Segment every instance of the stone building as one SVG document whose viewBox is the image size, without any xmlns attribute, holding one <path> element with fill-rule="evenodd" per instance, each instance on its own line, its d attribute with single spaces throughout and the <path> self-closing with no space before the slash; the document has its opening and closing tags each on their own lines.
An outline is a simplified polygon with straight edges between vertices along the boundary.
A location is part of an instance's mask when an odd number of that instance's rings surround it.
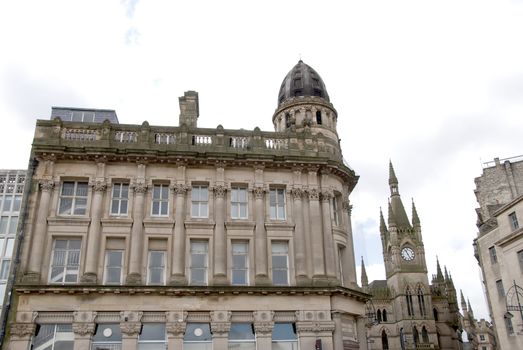
<svg viewBox="0 0 523 350">
<path fill-rule="evenodd" d="M 461 291 L 461 308 L 462 312 L 461 323 L 463 331 L 463 342 L 468 341 L 462 345 L 464 345 L 463 349 L 488 350 L 493 350 L 497 349 L 494 329 L 490 323 L 484 319 L 476 320 L 474 316 L 474 313 L 469 301 L 466 301 Z"/>
<path fill-rule="evenodd" d="M 506 159 L 501 162 L 497 157 L 493 162 L 487 163 L 481 176 L 475 179 L 476 187 L 475 193 L 479 206 L 477 210 L 478 221 L 477 225 L 479 229 L 478 236 L 474 241 L 475 255 L 481 268 L 490 315 L 496 332 L 497 344 L 500 349 L 510 349 L 523 348 L 523 317 L 521 305 L 523 301 L 523 229 L 519 223 L 523 217 L 523 157 Z"/>
<path fill-rule="evenodd" d="M 414 202 L 412 204 L 412 221 L 408 218 L 399 193 L 399 183 L 392 164 L 389 164 L 389 175 L 390 198 L 388 204 L 388 217 L 387 224 L 380 209 L 380 232 L 386 276 L 386 280 L 378 280 L 369 282 L 362 262 L 362 289 L 372 295 L 372 304 L 376 314 L 374 325 L 370 325 L 369 336 L 373 349 L 461 349 L 461 322 L 456 292 L 452 278 L 445 268 L 443 273 L 438 260 L 436 273 L 429 284 L 421 226 Z"/>
<path fill-rule="evenodd" d="M 31 156 L 35 165 L 26 178 L 30 189 L 27 201 L 12 313 L 7 344 L 12 349 L 85 349 L 313 349 L 366 349 L 364 305 L 368 297 L 356 284 L 349 197 L 358 180 L 355 172 L 343 163 L 336 124 L 338 116 L 321 78 L 312 68 L 300 61 L 283 80 L 278 97 L 278 105 L 272 118 L 276 132 L 236 130 L 198 127 L 199 109 L 197 92 L 188 91 L 180 99 L 179 126 L 128 125 L 109 122 L 65 121 L 62 117 L 37 121 Z"/>
</svg>

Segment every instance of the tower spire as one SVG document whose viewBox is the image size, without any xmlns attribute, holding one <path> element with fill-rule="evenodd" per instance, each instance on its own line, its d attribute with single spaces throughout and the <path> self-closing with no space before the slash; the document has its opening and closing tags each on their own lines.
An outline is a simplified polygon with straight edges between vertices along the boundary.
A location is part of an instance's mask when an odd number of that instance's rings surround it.
<svg viewBox="0 0 523 350">
<path fill-rule="evenodd" d="M 398 181 L 391 161 L 389 161 L 389 184 L 391 193 L 390 200 L 390 204 L 392 208 L 392 211 L 394 218 L 393 220 L 398 228 L 411 228 L 410 222 L 408 218 L 399 193 L 398 186 Z M 389 209 L 389 224 L 391 220 Z"/>
<path fill-rule="evenodd" d="M 381 234 L 385 234 L 387 231 L 387 226 L 386 226 L 382 211 L 381 206 L 380 209 L 380 232 Z"/>
<path fill-rule="evenodd" d="M 389 227 L 392 226 L 396 226 L 396 224 L 391 202 L 389 200 L 388 205 L 388 223 Z"/>
<path fill-rule="evenodd" d="M 472 317 L 473 319 L 474 317 L 474 315 L 473 310 L 470 303 L 469 299 L 467 298 L 468 311 Z"/>
<path fill-rule="evenodd" d="M 363 288 L 367 288 L 368 286 L 368 279 L 366 271 L 363 256 L 361 259 L 361 283 Z"/>
<path fill-rule="evenodd" d="M 438 281 L 441 282 L 443 282 L 444 278 L 442 272 L 439 261 L 439 259 L 437 256 L 437 276 L 436 276 Z"/>
<path fill-rule="evenodd" d="M 464 314 L 466 313 L 468 309 L 467 308 L 467 302 L 466 304 L 465 300 L 462 290 L 460 289 L 461 304 L 462 310 Z"/>
<path fill-rule="evenodd" d="M 412 199 L 412 222 L 413 226 L 420 226 L 420 221 L 416 208 L 413 198 Z"/>
</svg>

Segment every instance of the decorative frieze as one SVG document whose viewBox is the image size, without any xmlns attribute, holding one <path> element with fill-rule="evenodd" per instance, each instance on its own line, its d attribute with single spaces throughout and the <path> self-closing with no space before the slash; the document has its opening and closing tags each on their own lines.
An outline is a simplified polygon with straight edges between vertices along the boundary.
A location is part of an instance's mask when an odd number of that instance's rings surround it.
<svg viewBox="0 0 523 350">
<path fill-rule="evenodd" d="M 300 321 L 296 323 L 296 328 L 298 333 L 318 333 L 325 332 L 332 333 L 335 329 L 335 321 L 320 321 L 316 322 L 304 321 Z"/>
<path fill-rule="evenodd" d="M 40 180 L 39 182 L 39 186 L 40 190 L 44 192 L 44 191 L 47 192 L 51 191 L 54 187 L 55 186 L 54 181 L 50 180 Z"/>
</svg>

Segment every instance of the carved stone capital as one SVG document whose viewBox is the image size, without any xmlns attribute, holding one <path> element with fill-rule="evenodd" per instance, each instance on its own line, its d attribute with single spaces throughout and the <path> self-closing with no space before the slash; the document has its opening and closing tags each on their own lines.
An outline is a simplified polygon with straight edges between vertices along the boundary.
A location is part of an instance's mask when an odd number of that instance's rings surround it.
<svg viewBox="0 0 523 350">
<path fill-rule="evenodd" d="M 145 183 L 141 183 L 135 183 L 131 186 L 134 192 L 134 193 L 145 194 L 147 191 L 147 186 Z"/>
<path fill-rule="evenodd" d="M 264 193 L 265 193 L 265 189 L 261 186 L 257 186 L 253 188 L 253 192 L 255 199 L 263 199 Z"/>
<path fill-rule="evenodd" d="M 304 193 L 304 191 L 300 188 L 292 188 L 290 191 L 291 195 L 293 196 L 294 200 L 301 200 Z"/>
<path fill-rule="evenodd" d="M 51 191 L 54 187 L 55 185 L 53 181 L 51 180 L 40 180 L 39 183 L 39 187 L 42 192 L 47 192 Z"/>
<path fill-rule="evenodd" d="M 121 323 L 120 324 L 120 328 L 122 333 L 129 337 L 136 336 L 140 333 L 141 327 L 141 322 L 123 322 Z"/>
<path fill-rule="evenodd" d="M 214 196 L 217 198 L 224 198 L 226 193 L 227 189 L 225 186 L 221 185 L 216 185 L 218 186 L 214 186 L 213 190 L 214 192 Z"/>
<path fill-rule="evenodd" d="M 231 323 L 229 322 L 211 322 L 211 331 L 213 334 L 213 338 L 214 336 L 221 337 L 227 337 L 229 330 L 230 332 Z"/>
<path fill-rule="evenodd" d="M 343 210 L 348 212 L 349 216 L 350 214 L 351 216 L 352 206 L 349 201 L 343 201 L 342 204 L 342 208 Z"/>
<path fill-rule="evenodd" d="M 105 192 L 107 188 L 107 184 L 105 182 L 101 181 L 94 181 L 89 184 L 94 192 Z"/>
<path fill-rule="evenodd" d="M 315 188 L 312 188 L 307 191 L 310 200 L 319 200 L 320 195 L 319 191 Z"/>
<path fill-rule="evenodd" d="M 11 337 L 18 339 L 29 339 L 34 333 L 36 328 L 36 324 L 34 323 L 12 323 L 11 326 L 10 331 Z"/>
<path fill-rule="evenodd" d="M 186 329 L 186 322 L 167 322 L 166 325 L 166 332 L 176 337 L 183 337 L 184 334 Z"/>
<path fill-rule="evenodd" d="M 272 331 L 274 327 L 274 322 L 272 321 L 268 321 L 266 322 L 254 322 L 254 326 L 255 332 L 258 336 L 270 336 L 272 335 Z"/>
<path fill-rule="evenodd" d="M 188 189 L 188 187 L 184 184 L 175 184 L 170 186 L 170 189 L 174 194 L 179 195 L 184 195 L 187 193 Z"/>
<path fill-rule="evenodd" d="M 83 323 L 73 323 L 72 328 L 73 328 L 73 332 L 77 335 L 84 337 L 89 335 L 90 336 L 94 334 L 95 327 L 95 323 L 87 323 L 81 322 Z"/>
<path fill-rule="evenodd" d="M 328 201 L 332 199 L 333 195 L 334 194 L 330 191 L 325 191 L 327 190 L 321 192 L 321 194 L 320 199 L 321 197 L 321 201 Z"/>
</svg>

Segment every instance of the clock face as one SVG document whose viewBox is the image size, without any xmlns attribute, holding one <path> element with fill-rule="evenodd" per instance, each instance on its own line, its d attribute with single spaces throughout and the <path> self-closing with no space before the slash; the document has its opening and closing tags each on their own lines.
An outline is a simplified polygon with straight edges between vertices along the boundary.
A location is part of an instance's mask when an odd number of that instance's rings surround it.
<svg viewBox="0 0 523 350">
<path fill-rule="evenodd" d="M 415 254 L 412 248 L 408 247 L 406 247 L 401 250 L 401 254 L 402 258 L 406 261 L 411 261 L 414 259 L 415 255 Z"/>
</svg>

